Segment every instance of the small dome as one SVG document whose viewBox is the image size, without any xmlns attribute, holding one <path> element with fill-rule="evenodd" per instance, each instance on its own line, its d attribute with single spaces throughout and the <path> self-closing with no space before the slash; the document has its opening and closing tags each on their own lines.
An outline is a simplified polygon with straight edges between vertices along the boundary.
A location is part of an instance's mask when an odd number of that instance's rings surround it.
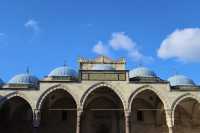
<svg viewBox="0 0 200 133">
<path fill-rule="evenodd" d="M 130 78 L 139 77 L 157 77 L 155 73 L 151 70 L 149 68 L 143 67 L 140 67 L 136 68 L 130 71 Z"/>
<path fill-rule="evenodd" d="M 57 76 L 66 76 L 77 77 L 77 72 L 73 69 L 70 68 L 66 66 L 64 66 L 56 68 L 49 73 L 48 77 Z"/>
<path fill-rule="evenodd" d="M 94 64 L 92 68 L 92 70 L 115 70 L 115 68 L 110 64 Z"/>
<path fill-rule="evenodd" d="M 8 83 L 9 84 L 28 84 L 36 86 L 38 85 L 38 80 L 39 82 L 38 78 L 32 75 L 28 74 L 19 74 L 17 75 L 12 78 L 11 79 Z"/>
<path fill-rule="evenodd" d="M 169 81 L 171 86 L 186 85 L 196 86 L 195 85 L 195 84 L 192 79 L 189 78 L 183 75 L 176 75 L 171 77 L 167 80 Z"/>
</svg>

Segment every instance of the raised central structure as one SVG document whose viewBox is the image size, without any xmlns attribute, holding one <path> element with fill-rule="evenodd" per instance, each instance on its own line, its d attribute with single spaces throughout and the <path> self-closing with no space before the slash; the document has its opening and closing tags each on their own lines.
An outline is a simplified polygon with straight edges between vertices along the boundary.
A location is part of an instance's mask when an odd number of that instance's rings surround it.
<svg viewBox="0 0 200 133">
<path fill-rule="evenodd" d="M 191 79 L 183 75 L 175 75 L 166 80 L 159 77 L 155 72 L 148 68 L 144 67 L 135 68 L 130 71 L 126 69 L 126 63 L 125 59 L 114 60 L 101 56 L 93 60 L 83 59 L 79 59 L 79 70 L 77 71 L 67 66 L 61 66 L 51 71 L 47 76 L 41 80 L 29 73 L 19 74 L 15 76 L 7 83 L 0 79 L 0 132 L 5 133 L 200 133 L 200 87 L 194 83 Z"/>
</svg>

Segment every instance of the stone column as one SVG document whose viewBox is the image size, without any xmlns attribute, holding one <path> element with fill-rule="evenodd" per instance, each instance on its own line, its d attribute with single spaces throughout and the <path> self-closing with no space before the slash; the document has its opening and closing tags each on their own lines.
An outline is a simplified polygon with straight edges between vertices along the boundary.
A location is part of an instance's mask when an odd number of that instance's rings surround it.
<svg viewBox="0 0 200 133">
<path fill-rule="evenodd" d="M 76 133 L 80 133 L 80 129 L 81 127 L 80 128 L 81 124 L 80 126 L 81 122 L 80 124 L 81 120 L 82 110 L 77 110 L 77 116 L 76 129 Z"/>
<path fill-rule="evenodd" d="M 172 117 L 173 117 L 172 114 L 172 110 L 165 110 L 166 118 L 166 122 L 168 127 L 169 133 L 173 133 L 174 131 L 173 132 L 174 124 Z"/>
<path fill-rule="evenodd" d="M 129 111 L 125 111 L 125 133 L 130 133 L 130 120 L 131 112 Z"/>
<path fill-rule="evenodd" d="M 173 127 L 168 127 L 169 133 L 173 133 Z"/>
<path fill-rule="evenodd" d="M 34 110 L 33 117 L 33 133 L 37 133 L 38 131 L 37 132 L 39 125 L 40 127 L 40 111 L 38 110 Z"/>
</svg>

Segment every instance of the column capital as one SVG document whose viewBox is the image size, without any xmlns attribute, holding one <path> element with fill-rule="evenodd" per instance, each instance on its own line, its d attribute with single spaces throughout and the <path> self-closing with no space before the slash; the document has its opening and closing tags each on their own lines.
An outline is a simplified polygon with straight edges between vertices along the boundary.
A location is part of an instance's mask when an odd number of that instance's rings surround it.
<svg viewBox="0 0 200 133">
<path fill-rule="evenodd" d="M 33 113 L 33 127 L 37 128 L 38 126 L 39 128 L 40 122 L 41 117 L 40 119 L 41 116 L 40 115 L 40 110 L 36 109 L 35 109 Z"/>
<path fill-rule="evenodd" d="M 77 110 L 77 116 L 81 116 L 81 115 L 83 112 L 83 110 Z"/>
<path fill-rule="evenodd" d="M 172 110 L 170 109 L 165 109 L 166 116 L 167 115 L 172 115 Z"/>
<path fill-rule="evenodd" d="M 125 110 L 124 113 L 125 113 L 125 117 L 130 117 L 131 113 L 131 111 L 127 110 Z"/>
<path fill-rule="evenodd" d="M 41 111 L 38 109 L 34 109 L 35 114 L 36 113 L 39 113 Z"/>
</svg>

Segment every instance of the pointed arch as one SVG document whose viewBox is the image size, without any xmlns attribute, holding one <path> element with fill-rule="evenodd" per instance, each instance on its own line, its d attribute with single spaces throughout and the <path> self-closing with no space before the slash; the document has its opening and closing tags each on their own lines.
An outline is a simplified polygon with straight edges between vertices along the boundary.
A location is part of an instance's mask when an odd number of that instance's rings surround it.
<svg viewBox="0 0 200 133">
<path fill-rule="evenodd" d="M 39 110 L 41 109 L 43 101 L 44 101 L 49 94 L 57 90 L 63 90 L 69 94 L 73 99 L 75 101 L 77 108 L 79 104 L 79 103 L 77 99 L 75 98 L 77 97 L 67 86 L 59 84 L 55 85 L 46 90 L 40 97 L 37 102 L 36 108 Z"/>
<path fill-rule="evenodd" d="M 128 104 L 129 110 L 132 114 L 131 119 L 132 123 L 131 124 L 131 130 L 137 131 L 140 127 L 141 132 L 153 131 L 154 132 L 161 133 L 162 131 L 166 131 L 168 130 L 166 122 L 166 113 L 165 111 L 171 106 L 169 106 L 167 101 L 158 88 L 154 88 L 153 86 L 149 85 L 143 85 L 135 90 L 130 96 L 128 100 Z M 145 128 L 142 127 L 146 126 L 145 127 Z"/>
<path fill-rule="evenodd" d="M 80 101 L 81 108 L 82 107 L 84 106 L 87 99 L 90 94 L 97 89 L 101 87 L 106 87 L 112 91 L 118 96 L 121 101 L 122 105 L 125 111 L 126 107 L 126 103 L 123 95 L 122 94 L 117 88 L 110 84 L 103 82 L 95 84 L 90 87 L 89 88 L 83 95 Z"/>
<path fill-rule="evenodd" d="M 95 84 L 86 90 L 81 99 L 81 105 L 83 112 L 81 118 L 81 132 L 113 132 L 120 133 L 125 131 L 125 126 L 124 128 L 125 122 L 125 111 L 124 113 L 125 107 L 125 101 L 123 96 L 119 90 L 115 87 L 105 82 L 102 82 Z M 97 125 L 95 126 L 91 126 L 91 124 Z"/>
<path fill-rule="evenodd" d="M 33 111 L 33 103 L 22 93 L 17 92 L 13 92 L 4 97 L 0 102 L 1 110 L 0 112 L 1 124 L 2 125 L 0 130 L 4 132 L 14 132 L 19 129 L 22 131 L 20 132 L 31 132 L 32 128 L 32 123 L 34 118 Z M 5 126 L 6 125 L 8 126 Z"/>
<path fill-rule="evenodd" d="M 171 115 L 172 118 L 172 122 L 174 126 L 175 122 L 174 124 L 175 121 L 175 110 L 178 104 L 182 101 L 188 98 L 189 98 L 193 99 L 199 103 L 200 103 L 200 98 L 190 93 L 185 93 L 187 94 L 184 94 L 175 99 L 175 100 L 172 105 L 171 107 L 172 113 L 172 117 Z"/>
<path fill-rule="evenodd" d="M 28 97 L 24 94 L 20 92 L 16 91 L 16 92 L 11 93 L 2 98 L 0 102 L 0 107 L 7 101 L 10 99 L 14 98 L 15 97 L 20 97 L 21 98 L 29 104 L 33 112 L 33 109 L 34 105 Z"/>
<path fill-rule="evenodd" d="M 158 97 L 162 102 L 164 106 L 165 109 L 169 109 L 170 107 L 166 99 L 165 98 L 158 89 L 156 89 L 153 87 L 149 85 L 145 85 L 141 87 L 137 89 L 136 88 L 136 92 L 135 90 L 131 95 L 128 100 L 128 110 L 131 111 L 132 107 L 132 103 L 134 99 L 135 99 L 137 95 L 143 92 L 148 90 L 153 92 L 157 97 L 158 95 Z"/>
</svg>

